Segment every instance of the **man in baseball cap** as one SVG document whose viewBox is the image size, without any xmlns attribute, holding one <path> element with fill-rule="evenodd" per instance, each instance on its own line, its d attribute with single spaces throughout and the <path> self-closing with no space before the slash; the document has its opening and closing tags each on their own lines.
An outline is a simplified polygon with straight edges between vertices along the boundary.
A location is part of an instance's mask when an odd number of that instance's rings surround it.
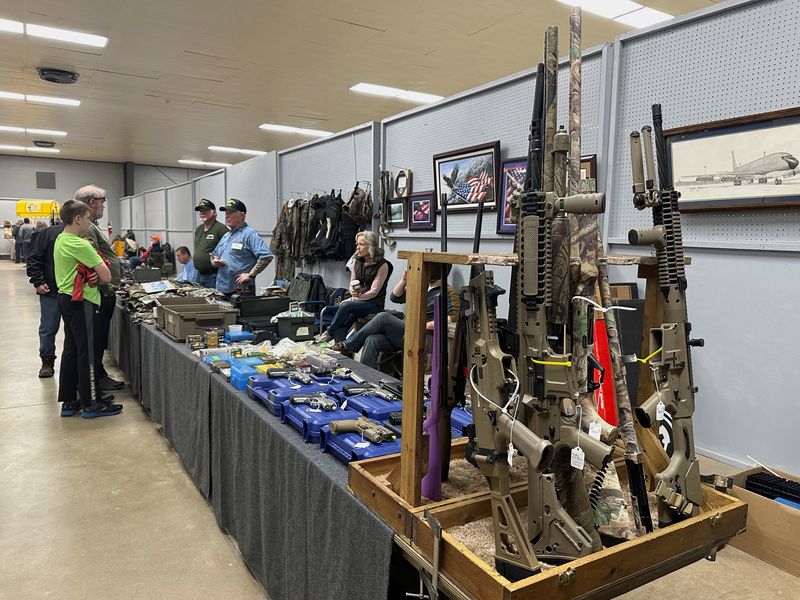
<svg viewBox="0 0 800 600">
<path fill-rule="evenodd" d="M 199 213 L 200 225 L 196 228 L 194 238 L 194 248 L 192 261 L 197 272 L 195 281 L 205 287 L 212 288 L 216 287 L 217 268 L 212 265 L 210 254 L 228 230 L 226 226 L 217 220 L 216 206 L 210 199 L 202 198 L 194 209 Z"/>
<path fill-rule="evenodd" d="M 247 208 L 241 200 L 231 198 L 219 209 L 225 212 L 225 219 L 230 231 L 224 235 L 212 253 L 211 260 L 212 265 L 218 268 L 216 290 L 229 295 L 235 292 L 250 294 L 255 293 L 255 277 L 267 267 L 274 257 L 256 230 L 245 223 Z"/>
</svg>

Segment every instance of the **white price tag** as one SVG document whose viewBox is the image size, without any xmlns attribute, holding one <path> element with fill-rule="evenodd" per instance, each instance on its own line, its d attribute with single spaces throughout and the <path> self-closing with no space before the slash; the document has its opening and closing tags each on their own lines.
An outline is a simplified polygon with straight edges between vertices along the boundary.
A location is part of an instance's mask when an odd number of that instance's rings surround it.
<svg viewBox="0 0 800 600">
<path fill-rule="evenodd" d="M 346 409 L 348 401 L 346 398 L 342 403 L 340 407 L 342 410 Z"/>
<path fill-rule="evenodd" d="M 601 437 L 601 426 L 599 421 L 595 421 L 590 424 L 588 432 L 589 437 L 599 441 Z"/>
<path fill-rule="evenodd" d="M 362 441 L 355 444 L 354 447 L 357 448 L 362 449 L 360 448 L 365 448 L 369 447 L 370 443 L 371 442 L 366 441 Z"/>
<path fill-rule="evenodd" d="M 585 459 L 585 455 L 583 450 L 579 447 L 575 447 L 571 453 L 571 458 L 570 462 L 571 466 L 577 469 L 582 470 L 584 469 Z"/>
<path fill-rule="evenodd" d="M 306 412 L 311 413 L 317 413 L 322 412 L 321 409 L 317 408 L 310 408 L 306 409 Z"/>
<path fill-rule="evenodd" d="M 507 460 L 509 467 L 513 467 L 513 459 L 516 453 L 516 449 L 514 448 L 513 443 L 510 442 L 508 446 L 507 456 Z"/>
<path fill-rule="evenodd" d="M 656 421 L 660 421 L 664 420 L 665 412 L 665 404 L 661 401 L 659 401 L 656 407 Z"/>
</svg>

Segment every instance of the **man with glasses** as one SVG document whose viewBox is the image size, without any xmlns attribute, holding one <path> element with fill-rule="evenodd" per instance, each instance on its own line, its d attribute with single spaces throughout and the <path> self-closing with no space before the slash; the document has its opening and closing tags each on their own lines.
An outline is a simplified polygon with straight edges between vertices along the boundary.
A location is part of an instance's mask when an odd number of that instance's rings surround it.
<svg viewBox="0 0 800 600">
<path fill-rule="evenodd" d="M 193 255 L 192 262 L 197 272 L 195 281 L 204 287 L 215 288 L 218 268 L 212 264 L 211 254 L 224 235 L 228 232 L 228 228 L 217 220 L 217 213 L 215 204 L 210 199 L 202 198 L 195 208 L 201 222 L 195 230 Z"/>
<path fill-rule="evenodd" d="M 90 242 L 107 264 L 111 273 L 111 283 L 100 286 L 101 300 L 97 322 L 94 327 L 95 374 L 101 390 L 117 390 L 124 387 L 124 383 L 110 378 L 103 365 L 103 355 L 108 346 L 109 331 L 116 301 L 115 291 L 120 286 L 121 272 L 121 265 L 107 237 L 97 225 L 97 221 L 103 217 L 107 192 L 95 185 L 87 185 L 76 191 L 74 199 L 86 203 L 92 210 L 92 223 L 89 229 L 87 237 Z"/>
</svg>

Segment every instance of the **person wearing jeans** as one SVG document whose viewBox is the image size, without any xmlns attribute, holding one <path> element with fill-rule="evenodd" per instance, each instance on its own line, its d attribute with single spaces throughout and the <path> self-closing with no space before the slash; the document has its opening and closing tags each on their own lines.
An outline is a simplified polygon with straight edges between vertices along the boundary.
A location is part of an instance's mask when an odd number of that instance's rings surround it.
<svg viewBox="0 0 800 600">
<path fill-rule="evenodd" d="M 356 235 L 356 252 L 347 264 L 351 274 L 350 288 L 352 297 L 340 304 L 328 330 L 317 339 L 318 343 L 333 341 L 343 342 L 348 332 L 358 318 L 381 312 L 384 308 L 387 286 L 393 267 L 384 257 L 384 252 L 378 245 L 378 236 L 373 232 L 361 232 Z"/>
<path fill-rule="evenodd" d="M 27 274 L 39 297 L 40 305 L 39 346 L 39 355 L 42 363 L 38 376 L 42 378 L 48 378 L 53 376 L 56 357 L 56 348 L 55 341 L 60 325 L 61 317 L 58 304 L 58 293 L 54 269 L 53 254 L 55 242 L 58 236 L 64 229 L 63 225 L 58 224 L 35 232 L 31 241 L 31 248 L 26 268 Z"/>
</svg>

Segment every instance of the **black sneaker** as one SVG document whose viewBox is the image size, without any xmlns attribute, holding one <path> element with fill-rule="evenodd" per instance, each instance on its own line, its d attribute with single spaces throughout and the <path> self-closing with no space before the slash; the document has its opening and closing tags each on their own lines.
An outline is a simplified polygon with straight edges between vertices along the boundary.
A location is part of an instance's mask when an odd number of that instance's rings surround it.
<svg viewBox="0 0 800 600">
<path fill-rule="evenodd" d="M 104 391 L 107 391 L 123 389 L 125 387 L 125 383 L 121 381 L 115 380 L 108 375 L 100 380 L 99 384 L 99 388 Z"/>
<path fill-rule="evenodd" d="M 98 402 L 84 407 L 81 414 L 82 418 L 89 419 L 108 416 L 114 416 L 120 414 L 123 409 L 123 405 L 102 402 Z"/>
<path fill-rule="evenodd" d="M 82 405 L 78 400 L 74 402 L 63 402 L 61 408 L 61 417 L 68 417 L 73 416 L 79 412 Z"/>
</svg>

